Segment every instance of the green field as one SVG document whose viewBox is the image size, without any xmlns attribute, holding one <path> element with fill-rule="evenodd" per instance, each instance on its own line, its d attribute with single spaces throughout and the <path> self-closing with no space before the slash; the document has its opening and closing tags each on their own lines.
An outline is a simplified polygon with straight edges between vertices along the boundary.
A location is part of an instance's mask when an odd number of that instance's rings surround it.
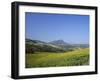
<svg viewBox="0 0 100 81">
<path fill-rule="evenodd" d="M 34 54 L 26 54 L 26 61 L 25 59 L 26 63 L 26 68 L 30 68 L 41 67 L 52 67 L 67 66 L 75 66 L 88 65 L 89 63 L 89 49 L 87 48 L 83 48 L 85 49 L 75 49 L 77 50 L 67 52 L 59 53 L 44 52 L 37 52 Z"/>
</svg>

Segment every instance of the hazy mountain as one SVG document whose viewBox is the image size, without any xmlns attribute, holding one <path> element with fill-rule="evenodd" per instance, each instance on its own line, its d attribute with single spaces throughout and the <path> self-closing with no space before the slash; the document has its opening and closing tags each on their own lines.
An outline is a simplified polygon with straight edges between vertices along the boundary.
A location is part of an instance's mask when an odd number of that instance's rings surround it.
<svg viewBox="0 0 100 81">
<path fill-rule="evenodd" d="M 63 46 L 68 45 L 69 45 L 71 44 L 64 42 L 66 41 L 60 40 L 57 40 L 49 42 L 50 44 L 57 45 L 65 45 Z"/>
<path fill-rule="evenodd" d="M 88 48 L 89 46 L 89 44 L 72 44 L 73 47 L 77 47 L 84 48 Z"/>
</svg>

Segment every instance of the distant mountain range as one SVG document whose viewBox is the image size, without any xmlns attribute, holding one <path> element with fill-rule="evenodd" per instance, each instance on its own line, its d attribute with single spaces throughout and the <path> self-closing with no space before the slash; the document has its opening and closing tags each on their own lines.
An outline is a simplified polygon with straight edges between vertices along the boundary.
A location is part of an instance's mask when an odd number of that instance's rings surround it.
<svg viewBox="0 0 100 81">
<path fill-rule="evenodd" d="M 50 44 L 59 45 L 69 45 L 71 44 L 64 42 L 66 41 L 60 40 L 57 40 L 49 42 Z"/>
<path fill-rule="evenodd" d="M 87 48 L 90 46 L 87 44 L 71 44 L 64 42 L 66 41 L 61 40 L 57 40 L 49 42 L 39 41 L 41 40 L 36 40 L 26 39 L 26 49 L 28 52 L 33 51 L 31 50 L 36 51 L 41 51 L 54 52 L 62 52 L 75 48 Z M 30 50 L 31 51 L 29 51 L 29 50 Z"/>
</svg>

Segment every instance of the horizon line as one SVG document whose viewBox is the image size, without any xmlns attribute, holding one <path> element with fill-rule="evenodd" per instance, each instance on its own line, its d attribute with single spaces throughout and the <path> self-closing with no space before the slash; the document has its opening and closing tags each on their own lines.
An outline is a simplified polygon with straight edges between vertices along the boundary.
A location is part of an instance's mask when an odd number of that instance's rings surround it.
<svg viewBox="0 0 100 81">
<path fill-rule="evenodd" d="M 26 38 L 25 37 L 25 41 L 27 39 L 31 40 L 35 40 L 48 43 L 54 41 L 62 40 L 66 43 L 71 44 L 88 44 L 89 46 L 89 43 L 71 43 L 64 41 L 66 40 L 61 39 L 49 41 L 45 41 L 36 39 Z"/>
</svg>

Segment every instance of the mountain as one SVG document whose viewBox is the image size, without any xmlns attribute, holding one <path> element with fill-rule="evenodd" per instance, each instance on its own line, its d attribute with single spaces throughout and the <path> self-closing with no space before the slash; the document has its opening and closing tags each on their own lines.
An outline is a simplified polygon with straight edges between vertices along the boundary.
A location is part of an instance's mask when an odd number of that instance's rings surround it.
<svg viewBox="0 0 100 81">
<path fill-rule="evenodd" d="M 68 50 L 73 48 L 74 47 L 70 44 L 62 40 L 54 40 L 56 41 L 52 41 L 48 43 L 56 46 L 60 46 L 59 47 L 67 51 Z"/>
<path fill-rule="evenodd" d="M 71 45 L 70 44 L 65 42 L 62 40 L 57 40 L 49 42 L 50 44 L 57 45 L 65 45 L 63 46 L 67 45 Z"/>
</svg>

